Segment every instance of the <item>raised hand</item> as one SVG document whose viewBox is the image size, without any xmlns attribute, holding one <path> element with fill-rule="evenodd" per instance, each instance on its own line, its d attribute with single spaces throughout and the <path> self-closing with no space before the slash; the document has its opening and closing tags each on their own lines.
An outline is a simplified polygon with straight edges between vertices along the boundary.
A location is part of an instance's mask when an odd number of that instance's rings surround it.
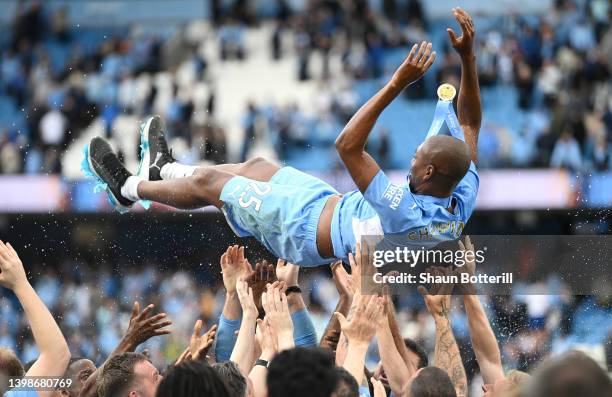
<svg viewBox="0 0 612 397">
<path fill-rule="evenodd" d="M 460 277 L 462 273 L 466 273 L 472 276 L 475 274 L 476 265 L 475 256 L 475 251 L 474 246 L 471 241 L 470 237 L 466 235 L 465 240 L 464 238 L 465 243 L 458 239 L 458 243 L 460 250 L 464 251 L 464 255 L 465 263 L 464 265 L 455 269 L 453 273 Z M 461 283 L 457 286 L 464 295 L 471 294 L 476 294 L 477 290 L 475 285 L 471 283 Z"/>
<path fill-rule="evenodd" d="M 276 269 L 276 276 L 279 281 L 283 281 L 286 283 L 287 287 L 292 286 L 297 286 L 298 284 L 299 266 L 292 263 L 290 263 L 283 259 L 279 258 L 277 262 Z"/>
<path fill-rule="evenodd" d="M 26 274 L 21 260 L 16 252 L 10 244 L 0 241 L 0 285 L 12 290 L 14 290 L 22 285 L 28 285 Z"/>
<path fill-rule="evenodd" d="M 256 336 L 256 340 L 260 348 L 261 353 L 260 358 L 270 361 L 274 356 L 278 350 L 278 341 L 273 329 L 266 318 L 266 320 L 257 319 L 257 323 Z"/>
<path fill-rule="evenodd" d="M 236 282 L 239 277 L 247 277 L 253 272 L 250 264 L 244 255 L 244 247 L 235 245 L 229 247 L 221 257 L 220 261 L 224 286 L 227 292 L 232 294 L 236 289 Z"/>
<path fill-rule="evenodd" d="M 243 317 L 248 316 L 252 318 L 257 318 L 258 314 L 258 310 L 255 304 L 253 294 L 253 290 L 248 285 L 245 279 L 242 278 L 237 281 L 236 286 L 237 293 L 242 309 L 243 313 Z"/>
<path fill-rule="evenodd" d="M 470 56 L 474 54 L 474 46 L 475 28 L 472 19 L 468 13 L 459 7 L 453 8 L 453 13 L 461 29 L 462 35 L 458 37 L 452 28 L 447 28 L 447 30 L 451 43 L 453 47 L 461 57 Z"/>
<path fill-rule="evenodd" d="M 267 285 L 267 290 L 262 294 L 261 301 L 266 314 L 265 318 L 272 328 L 278 339 L 278 349 L 280 351 L 294 347 L 293 332 L 293 323 L 291 318 L 286 295 L 284 291 L 286 288 L 284 282 L 277 282 Z"/>
<path fill-rule="evenodd" d="M 451 295 L 454 284 L 450 283 L 440 283 L 431 285 L 429 290 L 423 286 L 419 286 L 417 289 L 422 296 L 429 311 L 435 319 L 440 318 L 447 318 L 450 312 Z M 448 267 L 434 267 L 429 269 L 429 272 L 434 276 L 449 276 L 453 273 Z"/>
<path fill-rule="evenodd" d="M 217 328 L 216 324 L 212 326 L 209 330 L 202 335 L 201 333 L 203 326 L 202 320 L 197 320 L 194 326 L 193 334 L 192 334 L 189 347 L 189 351 L 191 356 L 191 359 L 196 360 L 203 358 L 205 358 L 208 352 L 214 341 L 216 334 Z"/>
<path fill-rule="evenodd" d="M 374 393 L 373 392 L 373 397 L 386 397 L 386 392 L 385 388 L 383 384 L 380 380 L 376 379 L 373 377 L 370 378 L 372 384 Z"/>
<path fill-rule="evenodd" d="M 179 356 L 176 361 L 175 360 L 174 366 L 177 366 L 182 363 L 187 361 L 191 360 L 191 354 L 190 349 L 188 346 Z"/>
<path fill-rule="evenodd" d="M 151 338 L 155 336 L 170 334 L 170 330 L 165 328 L 173 323 L 169 320 L 163 320 L 167 317 L 166 313 L 160 313 L 152 316 L 152 310 L 156 307 L 152 304 L 147 306 L 140 312 L 140 302 L 135 301 L 127 330 L 123 338 L 123 340 L 128 350 L 133 350 L 139 345 Z"/>
<path fill-rule="evenodd" d="M 250 288 L 252 288 L 253 292 L 254 301 L 258 308 L 261 308 L 262 303 L 261 298 L 262 293 L 266 290 L 266 286 L 268 283 L 272 283 L 277 280 L 274 267 L 271 264 L 264 260 L 263 262 L 257 262 L 256 264 L 255 271 L 249 274 L 246 280 Z"/>
<path fill-rule="evenodd" d="M 432 44 L 424 41 L 419 46 L 415 44 L 405 60 L 395 72 L 391 80 L 396 85 L 401 88 L 403 88 L 413 83 L 422 77 L 431 66 L 436 58 L 436 52 L 431 52 Z"/>
<path fill-rule="evenodd" d="M 322 346 L 329 348 L 333 353 L 335 357 L 336 353 L 336 352 L 340 337 L 341 332 L 338 330 L 334 330 L 324 335 L 322 342 L 321 340 L 321 346 Z"/>
<path fill-rule="evenodd" d="M 386 316 L 383 310 L 384 298 L 373 295 L 360 295 L 354 305 L 355 309 L 350 320 L 347 320 L 343 314 L 337 312 L 335 313 L 340 323 L 342 331 L 348 340 L 349 344 L 364 345 L 369 344 L 376 332 L 378 324 L 382 321 L 381 317 Z"/>
<path fill-rule="evenodd" d="M 361 244 L 357 241 L 355 250 L 355 254 L 351 253 L 348 254 L 350 268 L 351 270 L 351 278 L 353 281 L 353 285 L 355 289 L 354 293 L 359 293 L 361 290 L 361 284 L 362 262 L 362 257 Z"/>
<path fill-rule="evenodd" d="M 352 300 L 356 290 L 354 283 L 355 278 L 352 274 L 348 274 L 341 261 L 337 261 L 333 263 L 332 262 L 331 267 L 333 278 L 334 283 L 339 294 L 341 298 Z M 352 254 L 350 254 L 350 258 L 352 258 Z"/>
</svg>

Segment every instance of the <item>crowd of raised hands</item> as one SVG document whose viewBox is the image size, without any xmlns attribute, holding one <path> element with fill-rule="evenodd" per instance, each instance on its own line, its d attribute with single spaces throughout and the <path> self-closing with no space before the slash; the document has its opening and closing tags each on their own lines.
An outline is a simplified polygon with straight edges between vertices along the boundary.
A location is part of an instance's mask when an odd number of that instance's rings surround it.
<svg viewBox="0 0 612 397">
<path fill-rule="evenodd" d="M 341 261 L 331 264 L 330 269 L 338 294 L 336 309 L 322 336 L 317 336 L 299 285 L 299 267 L 280 259 L 275 266 L 265 261 L 251 265 L 245 255 L 245 247 L 230 246 L 221 258 L 220 265 L 225 293 L 223 310 L 218 323 L 205 330 L 201 319 L 196 319 L 191 337 L 179 357 L 165 368 L 156 368 L 148 359 L 146 351 L 134 353 L 148 339 L 172 333 L 172 322 L 165 313 L 157 313 L 154 304 L 143 308 L 136 301 L 125 334 L 113 352 L 99 368 L 86 358 L 71 358 L 67 343 L 52 315 L 29 283 L 21 260 L 11 245 L 0 241 L 0 285 L 13 291 L 22 306 L 40 353 L 38 358 L 26 371 L 12 352 L 0 348 L 0 393 L 15 386 L 15 379 L 30 379 L 41 376 L 64 379 L 62 386 L 34 391 L 14 389 L 6 392 L 5 396 L 198 396 L 202 395 L 270 397 L 331 396 L 464 396 L 468 394 L 468 384 L 460 353 L 450 322 L 452 283 L 418 288 L 435 325 L 435 350 L 429 355 L 415 342 L 403 338 L 398 325 L 392 297 L 386 287 L 376 289 L 368 282 L 373 271 L 367 246 L 358 246 L 354 255 L 350 255 L 348 269 Z M 485 385 L 483 389 L 487 396 L 517 396 L 519 388 L 530 381 L 529 375 L 515 371 L 505 374 L 497 341 L 478 297 L 473 290 L 463 294 L 463 306 L 467 314 L 472 345 Z M 366 357 L 375 343 L 380 361 L 371 372 L 366 366 Z M 463 250 L 475 250 L 468 236 L 458 247 Z M 457 271 L 475 273 L 475 263 L 468 263 Z M 435 268 L 431 272 L 447 275 L 450 269 Z M 589 358 L 578 356 L 582 366 L 590 366 Z M 599 387 L 609 387 L 603 379 Z"/>
</svg>

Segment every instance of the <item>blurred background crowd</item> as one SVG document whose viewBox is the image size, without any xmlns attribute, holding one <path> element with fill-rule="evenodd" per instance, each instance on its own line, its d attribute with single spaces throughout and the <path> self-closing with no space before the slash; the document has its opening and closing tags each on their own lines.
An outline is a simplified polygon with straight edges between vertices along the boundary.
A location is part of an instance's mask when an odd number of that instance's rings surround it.
<svg viewBox="0 0 612 397">
<path fill-rule="evenodd" d="M 385 80 L 406 55 L 409 44 L 430 39 L 439 55 L 431 74 L 407 90 L 403 98 L 386 110 L 368 147 L 384 168 L 407 169 L 412 152 L 423 138 L 433 115 L 436 86 L 443 81 L 458 85 L 460 65 L 446 43 L 446 29 L 453 21 L 428 15 L 427 8 L 419 0 L 349 1 L 226 1 L 205 1 L 207 17 L 180 24 L 122 23 L 83 26 L 71 21 L 70 9 L 61 2 L 17 1 L 10 8 L 0 40 L 0 173 L 61 174 L 69 178 L 80 177 L 77 159 L 85 142 L 98 133 L 112 138 L 127 164 L 136 167 L 138 122 L 147 114 L 158 113 L 166 118 L 176 157 L 187 163 L 240 161 L 260 153 L 306 170 L 330 170 L 339 166 L 332 143 L 350 116 Z M 481 167 L 554 167 L 589 173 L 609 170 L 612 135 L 612 103 L 610 69 L 612 62 L 612 31 L 609 27 L 611 8 L 607 0 L 554 0 L 537 13 L 476 14 L 479 71 L 484 113 L 479 150 Z"/>
</svg>

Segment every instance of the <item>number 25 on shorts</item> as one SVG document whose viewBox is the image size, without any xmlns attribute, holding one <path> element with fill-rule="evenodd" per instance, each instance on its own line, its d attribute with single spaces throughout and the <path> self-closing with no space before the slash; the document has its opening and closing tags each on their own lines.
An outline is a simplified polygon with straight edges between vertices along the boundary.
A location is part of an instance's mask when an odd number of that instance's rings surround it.
<svg viewBox="0 0 612 397">
<path fill-rule="evenodd" d="M 271 187 L 267 184 L 254 182 L 250 182 L 246 188 L 240 194 L 238 200 L 239 205 L 243 208 L 247 208 L 253 205 L 256 212 L 260 210 L 262 203 L 262 196 L 266 195 L 271 192 Z"/>
</svg>

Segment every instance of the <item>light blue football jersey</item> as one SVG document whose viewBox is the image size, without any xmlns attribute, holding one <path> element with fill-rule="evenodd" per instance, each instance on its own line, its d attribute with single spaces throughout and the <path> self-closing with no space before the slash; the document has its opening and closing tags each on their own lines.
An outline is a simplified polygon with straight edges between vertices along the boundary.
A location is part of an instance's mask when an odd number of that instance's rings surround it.
<svg viewBox="0 0 612 397">
<path fill-rule="evenodd" d="M 363 194 L 357 190 L 345 194 L 335 208 L 332 223 L 332 240 L 335 254 L 338 258 L 347 259 L 349 252 L 354 252 L 356 243 L 363 236 L 388 236 L 399 237 L 398 241 L 414 248 L 430 248 L 443 241 L 458 239 L 474 209 L 479 185 L 479 178 L 473 161 L 467 173 L 457 186 L 450 197 L 442 198 L 412 193 L 407 184 L 399 185 L 392 183 L 382 170 L 377 173 Z M 453 213 L 447 211 L 455 200 Z"/>
</svg>

